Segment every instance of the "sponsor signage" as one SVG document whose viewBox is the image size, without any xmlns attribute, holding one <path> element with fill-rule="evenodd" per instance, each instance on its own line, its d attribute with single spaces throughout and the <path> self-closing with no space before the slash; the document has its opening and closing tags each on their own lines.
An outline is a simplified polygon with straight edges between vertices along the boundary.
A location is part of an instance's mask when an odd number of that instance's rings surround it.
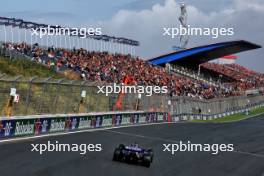
<svg viewBox="0 0 264 176">
<path fill-rule="evenodd" d="M 40 118 L 42 119 L 37 119 L 35 122 L 35 135 L 45 134 L 49 132 L 51 123 L 51 119 L 47 118 Z"/>
<path fill-rule="evenodd" d="M 114 126 L 118 126 L 121 125 L 122 121 L 122 115 L 120 114 L 116 114 L 118 115 L 114 115 L 113 114 L 112 123 Z"/>
<path fill-rule="evenodd" d="M 65 130 L 65 118 L 52 118 L 50 124 L 50 132 L 60 132 Z"/>
<path fill-rule="evenodd" d="M 20 119 L 0 120 L 0 139 L 15 136 L 22 136 L 29 135 L 27 136 L 38 135 L 67 131 L 71 131 L 84 129 L 105 127 L 112 126 L 117 126 L 122 125 L 133 124 L 162 121 L 162 119 L 166 119 L 167 117 L 166 113 L 133 113 L 129 114 L 111 114 L 91 116 L 83 116 L 77 117 L 79 116 L 65 117 L 52 117 L 48 118 L 42 117 L 44 118 Z"/>
<path fill-rule="evenodd" d="M 149 113 L 147 116 L 146 122 L 150 123 L 157 122 L 157 118 L 156 113 Z"/>
<path fill-rule="evenodd" d="M 34 134 L 35 120 L 36 119 L 28 119 L 24 120 L 17 120 L 15 123 L 15 127 L 14 136 L 29 135 L 30 135 Z"/>
<path fill-rule="evenodd" d="M 112 123 L 113 119 L 111 115 L 105 115 L 104 117 L 103 115 L 102 124 L 103 127 L 112 126 Z"/>
<path fill-rule="evenodd" d="M 79 118 L 79 122 L 78 129 L 92 128 L 90 127 L 92 127 L 91 124 L 92 124 L 91 117 L 87 117 L 89 116 L 85 117 L 81 117 Z"/>
<path fill-rule="evenodd" d="M 78 129 L 79 119 L 81 118 L 73 117 L 67 117 L 65 120 L 65 131 L 73 131 L 77 129 Z"/>
<path fill-rule="evenodd" d="M 0 121 L 0 137 L 9 137 L 13 136 L 14 132 L 15 124 L 15 122 L 11 120 L 7 120 L 5 121 Z"/>
<path fill-rule="evenodd" d="M 122 116 L 122 125 L 125 124 L 130 124 L 130 119 L 131 121 L 130 116 L 131 115 L 124 114 Z"/>
<path fill-rule="evenodd" d="M 157 119 L 158 121 L 162 121 L 167 117 L 163 115 L 165 114 L 159 113 L 158 113 L 157 117 L 158 115 Z"/>
<path fill-rule="evenodd" d="M 139 114 L 132 114 L 131 117 L 131 123 L 136 124 L 139 122 Z"/>
<path fill-rule="evenodd" d="M 142 123 L 148 122 L 147 121 L 147 116 L 144 112 L 143 114 L 140 114 L 139 117 L 139 121 L 137 122 Z"/>
<path fill-rule="evenodd" d="M 18 103 L 20 99 L 20 98 L 19 94 L 15 94 L 13 102 L 14 101 L 16 103 Z"/>
<path fill-rule="evenodd" d="M 11 88 L 10 91 L 10 96 L 15 96 L 16 94 L 16 88 Z"/>
<path fill-rule="evenodd" d="M 84 89 L 81 93 L 81 97 L 84 98 L 86 97 L 86 91 Z"/>
<path fill-rule="evenodd" d="M 103 116 L 94 116 L 90 119 L 92 119 L 91 122 L 91 126 L 94 128 L 98 128 L 102 126 L 103 118 Z"/>
</svg>

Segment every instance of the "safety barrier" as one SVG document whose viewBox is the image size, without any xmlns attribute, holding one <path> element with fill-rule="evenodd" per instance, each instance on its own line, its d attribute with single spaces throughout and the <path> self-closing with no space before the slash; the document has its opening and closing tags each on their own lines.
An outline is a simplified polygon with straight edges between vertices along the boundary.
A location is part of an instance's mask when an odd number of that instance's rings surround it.
<svg viewBox="0 0 264 176">
<path fill-rule="evenodd" d="M 6 138 L 26 136 L 42 135 L 51 133 L 66 132 L 88 129 L 97 128 L 101 128 L 121 126 L 141 124 L 149 123 L 168 122 L 168 113 L 160 112 L 151 112 L 135 111 L 133 112 L 116 112 L 100 113 L 78 114 L 73 114 L 63 115 L 65 114 L 57 115 L 42 115 L 30 116 L 7 118 L 0 118 L 0 140 Z"/>
<path fill-rule="evenodd" d="M 242 113 L 250 115 L 250 111 L 257 108 L 261 108 L 264 107 L 264 103 L 262 101 L 261 103 L 251 104 L 253 105 L 243 107 L 235 108 L 229 111 L 223 112 L 224 113 L 210 114 L 202 114 L 186 113 L 176 114 L 172 115 L 172 122 L 186 121 L 199 120 L 211 120 L 219 118 L 221 118 L 232 115 Z"/>
</svg>

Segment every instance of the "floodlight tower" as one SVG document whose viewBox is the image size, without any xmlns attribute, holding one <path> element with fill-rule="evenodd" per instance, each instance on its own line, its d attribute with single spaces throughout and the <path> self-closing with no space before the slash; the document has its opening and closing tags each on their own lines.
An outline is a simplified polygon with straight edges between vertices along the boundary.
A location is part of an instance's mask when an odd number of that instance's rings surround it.
<svg viewBox="0 0 264 176">
<path fill-rule="evenodd" d="M 180 24 L 181 22 L 182 27 L 186 29 L 186 31 L 188 30 L 187 21 L 187 12 L 186 7 L 184 3 L 181 3 L 180 6 L 181 10 L 181 14 L 179 18 Z M 184 35 L 181 34 L 180 39 L 180 48 L 185 49 L 188 43 L 189 39 L 189 38 L 188 34 Z"/>
<path fill-rule="evenodd" d="M 181 27 L 186 29 L 186 31 L 188 30 L 187 19 L 187 11 L 186 6 L 184 2 L 180 3 L 180 5 L 181 13 L 178 19 L 181 25 Z M 188 43 L 189 39 L 189 38 L 188 34 L 182 35 L 181 33 L 180 35 L 180 45 L 178 47 L 174 46 L 173 49 L 176 50 L 181 49 L 185 49 Z"/>
<path fill-rule="evenodd" d="M 187 27 L 187 12 L 185 4 L 183 3 L 184 2 L 180 3 L 181 14 L 179 18 L 179 20 L 181 24 L 183 27 Z"/>
</svg>

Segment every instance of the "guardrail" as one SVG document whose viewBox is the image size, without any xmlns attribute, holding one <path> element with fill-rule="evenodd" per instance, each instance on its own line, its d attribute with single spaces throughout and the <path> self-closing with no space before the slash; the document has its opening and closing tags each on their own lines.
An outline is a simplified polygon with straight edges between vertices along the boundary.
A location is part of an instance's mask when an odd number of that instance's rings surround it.
<svg viewBox="0 0 264 176">
<path fill-rule="evenodd" d="M 221 118 L 232 115 L 242 113 L 246 113 L 244 114 L 250 115 L 250 111 L 257 108 L 261 108 L 264 107 L 264 102 L 260 103 L 258 103 L 243 107 L 236 108 L 232 110 L 226 112 L 214 114 L 198 114 L 188 113 L 176 114 L 172 115 L 172 122 L 186 121 L 199 120 L 211 120 L 219 118 Z"/>
<path fill-rule="evenodd" d="M 54 133 L 74 131 L 81 130 L 96 128 L 101 128 L 132 125 L 151 123 L 165 122 L 169 122 L 169 117 L 168 113 L 160 112 L 151 112 L 136 111 L 132 112 L 115 112 L 99 113 L 77 114 L 71 114 L 63 115 L 65 114 L 51 115 L 21 116 L 20 117 L 4 118 L 0 118 L 0 140 L 8 138 L 26 136 L 34 136 L 47 134 Z"/>
</svg>

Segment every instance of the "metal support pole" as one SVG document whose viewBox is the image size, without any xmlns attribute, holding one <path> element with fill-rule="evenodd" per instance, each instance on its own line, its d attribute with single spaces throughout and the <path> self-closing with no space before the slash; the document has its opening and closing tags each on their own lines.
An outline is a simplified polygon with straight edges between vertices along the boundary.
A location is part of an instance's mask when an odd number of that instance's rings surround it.
<svg viewBox="0 0 264 176">
<path fill-rule="evenodd" d="M 7 37 L 6 34 L 7 36 L 6 31 L 6 26 L 4 24 L 4 31 L 5 43 L 7 42 Z"/>
<path fill-rule="evenodd" d="M 14 43 L 13 34 L 13 27 L 11 27 L 11 42 Z"/>
</svg>

